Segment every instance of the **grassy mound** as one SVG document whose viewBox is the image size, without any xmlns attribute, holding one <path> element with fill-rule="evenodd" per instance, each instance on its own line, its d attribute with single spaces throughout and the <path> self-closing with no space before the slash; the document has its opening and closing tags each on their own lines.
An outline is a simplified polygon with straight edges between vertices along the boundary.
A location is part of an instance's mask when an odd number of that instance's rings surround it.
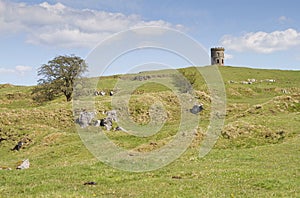
<svg viewBox="0 0 300 198">
<path fill-rule="evenodd" d="M 194 78 L 193 85 L 195 92 L 195 100 L 199 103 L 203 103 L 205 108 L 201 113 L 199 126 L 194 133 L 195 138 L 185 153 L 171 164 L 156 171 L 141 173 L 131 173 L 114 169 L 94 158 L 83 144 L 76 130 L 72 109 L 72 104 L 65 102 L 63 97 L 38 105 L 32 98 L 31 91 L 33 87 L 16 86 L 7 84 L 0 86 L 0 136 L 3 140 L 0 144 L 0 166 L 4 169 L 10 168 L 14 170 L 0 170 L 0 197 L 17 197 L 23 195 L 27 197 L 170 197 L 267 197 L 272 196 L 295 197 L 300 193 L 299 166 L 300 160 L 299 155 L 300 133 L 299 129 L 300 113 L 300 71 L 267 70 L 232 67 L 219 67 L 226 87 L 227 103 L 225 125 L 213 150 L 205 158 L 198 158 L 199 149 L 209 124 L 211 99 L 210 94 L 203 79 L 196 69 L 192 67 L 178 70 L 189 79 Z M 135 75 L 105 77 L 100 79 L 97 89 L 107 91 L 114 89 L 119 90 L 113 86 L 121 79 L 145 80 L 145 84 L 139 87 L 132 93 L 129 103 L 130 118 L 136 123 L 142 126 L 150 122 L 151 106 L 158 101 L 165 109 L 165 123 L 159 132 L 144 138 L 133 136 L 123 131 L 104 131 L 108 138 L 118 146 L 140 152 L 149 152 L 160 148 L 169 143 L 177 132 L 179 125 L 181 107 L 178 98 L 169 88 L 153 82 L 146 83 L 151 76 L 162 78 L 168 76 L 168 71 L 145 72 Z M 97 120 L 106 116 L 102 112 L 112 109 L 111 96 L 96 96 Z M 32 166 L 27 170 L 15 170 L 17 164 L 28 157 Z M 10 151 L 21 140 L 26 143 L 20 151 Z M 83 185 L 87 181 L 94 181 L 98 184 L 94 186 Z M 148 76 L 142 78 L 134 76 Z"/>
</svg>

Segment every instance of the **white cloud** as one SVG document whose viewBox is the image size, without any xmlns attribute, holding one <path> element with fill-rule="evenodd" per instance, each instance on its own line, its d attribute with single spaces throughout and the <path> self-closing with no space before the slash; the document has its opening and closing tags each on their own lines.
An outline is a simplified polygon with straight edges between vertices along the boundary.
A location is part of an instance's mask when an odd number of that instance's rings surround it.
<svg viewBox="0 0 300 198">
<path fill-rule="evenodd" d="M 293 29 L 286 29 L 288 30 L 271 32 L 269 33 L 260 31 L 258 32 L 253 32 L 247 33 L 240 37 L 236 37 L 229 35 L 225 35 L 219 42 L 227 49 L 237 51 L 254 51 L 260 53 L 273 53 L 271 52 L 286 50 L 292 47 L 300 46 L 300 33 Z"/>
<path fill-rule="evenodd" d="M 20 73 L 23 74 L 26 72 L 28 72 L 32 71 L 32 67 L 31 66 L 27 66 L 19 65 L 15 67 L 15 71 Z"/>
<path fill-rule="evenodd" d="M 283 22 L 287 20 L 287 17 L 285 16 L 280 16 L 278 19 L 279 22 Z"/>
<path fill-rule="evenodd" d="M 4 68 L 0 68 L 0 74 L 14 73 L 15 71 L 16 70 Z"/>
<path fill-rule="evenodd" d="M 27 66 L 19 65 L 17 66 L 13 69 L 4 68 L 0 68 L 0 74 L 4 74 L 15 73 L 23 75 L 27 72 L 28 72 L 32 71 L 32 67 L 31 66 Z"/>
<path fill-rule="evenodd" d="M 92 47 L 99 42 L 111 34 L 131 28 L 146 26 L 172 27 L 177 29 L 184 28 L 180 25 L 174 25 L 163 20 L 147 21 L 142 20 L 140 16 L 134 15 L 125 15 L 121 13 L 113 13 L 88 9 L 76 9 L 57 3 L 52 5 L 46 2 L 34 5 L 28 5 L 24 3 L 13 3 L 1 0 L 0 1 L 0 33 L 26 33 L 27 37 L 26 43 L 47 45 L 57 47 Z"/>
<path fill-rule="evenodd" d="M 233 59 L 235 57 L 231 54 L 229 54 L 225 53 L 224 56 L 225 60 Z"/>
<path fill-rule="evenodd" d="M 286 23 L 291 22 L 291 19 L 286 16 L 281 16 L 277 19 L 280 24 L 282 24 Z"/>
</svg>

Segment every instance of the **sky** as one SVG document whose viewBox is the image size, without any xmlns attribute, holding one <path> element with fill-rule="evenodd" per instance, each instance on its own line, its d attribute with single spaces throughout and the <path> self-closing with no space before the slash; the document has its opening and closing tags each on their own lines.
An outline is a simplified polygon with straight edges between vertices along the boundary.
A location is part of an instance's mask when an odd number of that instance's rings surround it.
<svg viewBox="0 0 300 198">
<path fill-rule="evenodd" d="M 0 84 L 8 83 L 18 85 L 36 85 L 38 79 L 37 72 L 38 68 L 59 55 L 69 55 L 73 54 L 84 59 L 103 41 L 123 31 L 136 28 L 152 26 L 173 29 L 183 33 L 201 44 L 209 55 L 211 47 L 221 46 L 225 48 L 225 65 L 256 68 L 294 70 L 300 70 L 300 1 L 290 0 L 216 0 L 210 1 L 188 0 L 183 1 L 165 0 L 89 0 L 82 1 L 72 0 L 50 0 L 46 1 L 34 0 L 0 0 Z M 166 64 L 175 68 L 189 66 L 187 62 L 162 51 L 148 49 L 143 51 L 139 50 L 133 52 L 131 56 L 121 58 L 117 61 L 108 74 L 127 73 L 134 64 L 145 64 L 152 61 Z"/>
</svg>

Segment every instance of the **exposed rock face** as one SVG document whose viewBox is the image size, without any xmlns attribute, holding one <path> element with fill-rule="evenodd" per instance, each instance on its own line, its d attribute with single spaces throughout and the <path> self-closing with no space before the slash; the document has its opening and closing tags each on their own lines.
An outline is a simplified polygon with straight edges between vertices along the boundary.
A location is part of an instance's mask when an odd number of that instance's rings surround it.
<svg viewBox="0 0 300 198">
<path fill-rule="evenodd" d="M 107 118 L 101 119 L 100 124 L 100 126 L 103 126 L 107 128 L 105 129 L 109 131 L 110 129 L 111 131 L 112 125 L 112 119 L 109 117 L 105 117 Z"/>
<path fill-rule="evenodd" d="M 96 114 L 96 112 L 88 112 L 84 111 L 80 113 L 78 120 L 78 122 L 81 127 L 81 128 L 85 128 L 86 127 L 90 124 L 91 124 L 92 121 Z"/>
<path fill-rule="evenodd" d="M 106 112 L 107 118 L 109 118 L 113 121 L 117 122 L 117 111 L 115 110 L 110 110 L 112 111 L 108 111 Z"/>
<path fill-rule="evenodd" d="M 95 127 L 99 127 L 101 123 L 101 120 L 96 120 L 94 124 Z"/>
<path fill-rule="evenodd" d="M 82 127 L 80 128 L 85 128 L 90 125 L 92 125 L 96 127 L 103 126 L 109 131 L 111 130 L 113 126 L 113 122 L 117 122 L 117 112 L 116 110 L 106 111 L 106 117 L 100 120 L 93 121 L 96 115 L 96 112 L 90 112 L 84 111 L 80 112 L 78 119 L 76 119 L 76 123 L 77 123 Z"/>
<path fill-rule="evenodd" d="M 131 80 L 138 81 L 144 81 L 152 78 L 150 77 L 152 76 L 147 75 L 145 76 L 136 76 Z"/>
</svg>

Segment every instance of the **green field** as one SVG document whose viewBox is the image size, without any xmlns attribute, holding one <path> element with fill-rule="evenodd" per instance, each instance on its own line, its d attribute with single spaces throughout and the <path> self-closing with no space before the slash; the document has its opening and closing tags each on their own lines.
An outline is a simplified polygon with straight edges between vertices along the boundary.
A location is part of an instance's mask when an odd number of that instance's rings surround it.
<svg viewBox="0 0 300 198">
<path fill-rule="evenodd" d="M 0 170 L 0 197 L 300 197 L 300 71 L 268 70 L 224 66 L 219 68 L 224 81 L 226 92 L 226 108 L 225 125 L 217 142 L 209 154 L 202 158 L 197 157 L 209 123 L 211 99 L 210 94 L 204 80 L 194 67 L 179 70 L 189 79 L 196 78 L 193 86 L 197 101 L 204 104 L 205 110 L 201 112 L 201 119 L 192 143 L 183 155 L 170 164 L 158 170 L 145 172 L 129 172 L 112 168 L 98 160 L 90 153 L 81 140 L 76 129 L 72 109 L 72 103 L 65 102 L 65 98 L 61 96 L 50 102 L 38 103 L 32 100 L 31 91 L 34 87 L 8 85 L 0 85 L 0 137 L 7 139 L 0 143 L 0 167 L 4 169 L 9 167 L 13 170 Z M 156 83 L 146 83 L 133 92 L 130 99 L 129 108 L 132 120 L 143 126 L 150 121 L 149 108 L 154 101 L 160 101 L 167 112 L 167 120 L 160 132 L 148 137 L 135 137 L 124 132 L 116 131 L 104 132 L 116 145 L 139 152 L 147 152 L 155 150 L 167 144 L 177 132 L 180 116 L 180 105 L 176 96 L 166 87 Z M 123 78 L 132 78 L 133 75 L 100 78 L 98 89 L 107 91 L 113 89 L 115 84 Z M 111 110 L 111 96 L 97 96 L 95 103 L 98 111 L 97 118 L 103 118 L 102 111 Z M 30 168 L 25 170 L 16 170 L 17 164 L 28 158 L 31 164 Z M 10 151 L 22 138 L 28 141 L 20 151 Z M 169 71 L 139 73 L 135 75 L 148 75 L 164 77 Z M 254 78 L 256 82 L 249 84 L 240 83 Z M 91 181 L 96 182 L 96 185 L 82 185 Z M 268 79 L 274 79 L 276 82 L 269 82 Z"/>
</svg>

